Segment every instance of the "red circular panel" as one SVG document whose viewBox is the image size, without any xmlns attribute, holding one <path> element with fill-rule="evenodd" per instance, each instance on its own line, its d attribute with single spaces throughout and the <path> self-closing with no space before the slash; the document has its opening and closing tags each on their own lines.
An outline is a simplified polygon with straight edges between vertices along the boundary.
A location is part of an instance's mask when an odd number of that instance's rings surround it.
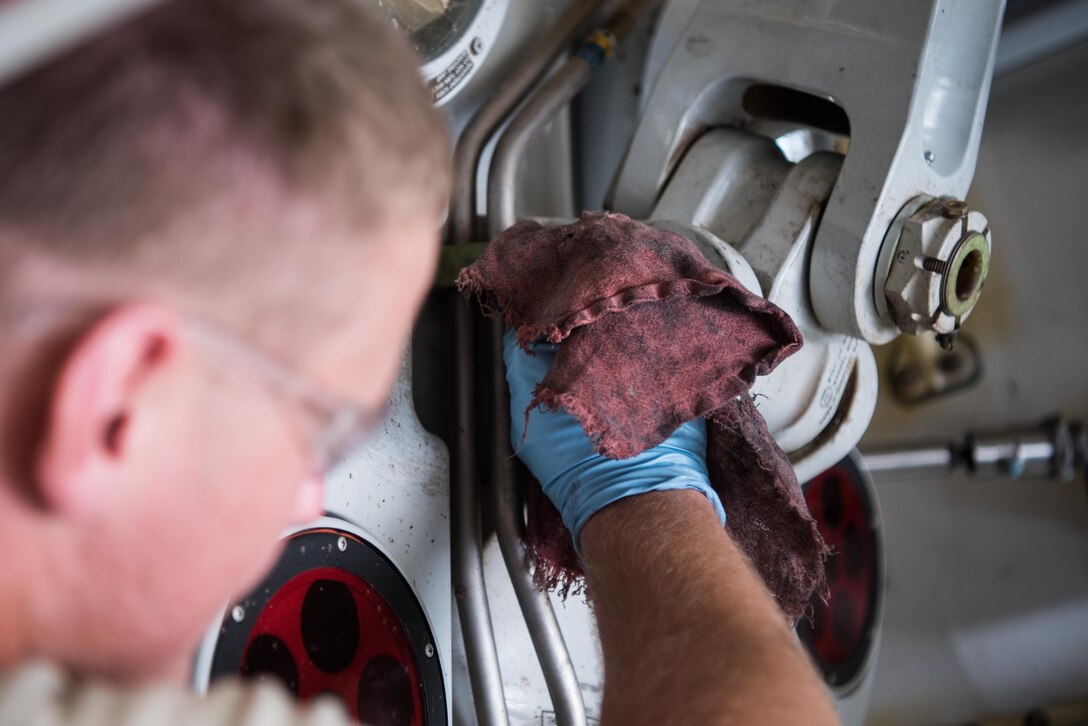
<svg viewBox="0 0 1088 726">
<path fill-rule="evenodd" d="M 868 632 L 873 623 L 878 572 L 876 537 L 871 525 L 871 514 L 863 484 L 850 469 L 840 464 L 819 475 L 805 487 L 805 498 L 824 538 L 832 551 L 826 563 L 829 597 L 826 605 L 818 595 L 812 599 L 813 615 L 811 624 L 803 621 L 798 626 L 799 635 L 810 649 L 826 673 L 835 671 L 848 664 L 858 666 L 869 644 Z"/>
<path fill-rule="evenodd" d="M 241 673 L 248 677 L 276 676 L 305 701 L 325 692 L 339 696 L 354 717 L 378 726 L 423 726 L 423 702 L 420 681 L 411 648 L 398 617 L 383 598 L 363 579 L 337 568 L 317 568 L 292 578 L 272 596 L 258 617 L 246 645 Z"/>
</svg>

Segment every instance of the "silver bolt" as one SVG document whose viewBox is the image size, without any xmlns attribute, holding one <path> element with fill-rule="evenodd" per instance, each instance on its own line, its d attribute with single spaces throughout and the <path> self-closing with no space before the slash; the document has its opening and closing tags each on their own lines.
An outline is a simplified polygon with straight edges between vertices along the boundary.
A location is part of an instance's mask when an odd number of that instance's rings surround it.
<svg viewBox="0 0 1088 726">
<path fill-rule="evenodd" d="M 945 260 L 941 260 L 933 257 L 925 257 L 923 260 L 923 269 L 936 274 L 945 274 L 947 271 L 949 266 L 949 262 Z"/>
<path fill-rule="evenodd" d="M 471 42 L 469 48 L 470 52 L 474 55 L 478 55 L 482 52 L 484 45 L 482 39 L 479 37 L 475 37 Z"/>
<path fill-rule="evenodd" d="M 925 160 L 928 164 L 932 164 L 935 160 L 935 156 L 934 152 L 930 150 L 926 150 L 923 155 Z"/>
<path fill-rule="evenodd" d="M 241 623 L 245 618 L 245 609 L 240 605 L 235 605 L 232 609 L 231 614 L 233 620 L 237 623 Z"/>
<path fill-rule="evenodd" d="M 347 542 L 346 537 L 340 536 L 337 541 L 337 545 L 338 549 L 342 552 L 346 551 L 347 547 Z"/>
<path fill-rule="evenodd" d="M 942 199 L 943 209 L 943 215 L 949 219 L 960 219 L 967 216 L 970 210 L 964 201 L 953 199 Z"/>
<path fill-rule="evenodd" d="M 430 643 L 425 644 L 425 654 L 427 658 L 433 658 L 435 654 L 434 646 Z"/>
</svg>

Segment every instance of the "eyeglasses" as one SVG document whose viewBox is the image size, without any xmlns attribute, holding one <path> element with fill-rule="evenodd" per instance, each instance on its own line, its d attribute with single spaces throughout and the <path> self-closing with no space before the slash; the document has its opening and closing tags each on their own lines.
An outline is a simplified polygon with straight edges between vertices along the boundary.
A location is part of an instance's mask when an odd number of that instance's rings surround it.
<svg viewBox="0 0 1088 726">
<path fill-rule="evenodd" d="M 319 390 L 296 372 L 235 334 L 206 321 L 190 318 L 185 321 L 183 333 L 203 348 L 235 366 L 260 378 L 262 382 L 302 405 L 323 422 L 320 428 L 310 441 L 311 455 L 320 472 L 325 473 L 344 459 L 349 452 L 372 434 L 386 418 L 389 407 L 383 406 L 369 410 L 331 396 Z"/>
</svg>

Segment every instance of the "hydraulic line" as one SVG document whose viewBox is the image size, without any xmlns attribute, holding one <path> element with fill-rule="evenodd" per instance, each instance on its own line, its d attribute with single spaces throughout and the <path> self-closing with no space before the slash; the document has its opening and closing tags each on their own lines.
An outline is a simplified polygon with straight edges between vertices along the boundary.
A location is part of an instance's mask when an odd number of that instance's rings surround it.
<svg viewBox="0 0 1088 726">
<path fill-rule="evenodd" d="M 605 0 L 572 0 L 565 11 L 532 48 L 465 128 L 455 149 L 453 180 L 454 197 L 451 204 L 449 227 L 449 241 L 453 244 L 465 244 L 475 241 L 475 200 L 476 176 L 481 152 L 489 140 L 517 105 L 535 86 L 551 65 L 577 36 L 579 32 L 605 3 Z"/>
<path fill-rule="evenodd" d="M 457 429 L 453 454 L 451 511 L 453 585 L 464 642 L 477 720 L 480 726 L 505 726 L 509 721 L 483 572 L 481 523 L 478 496 L 478 469 L 475 451 L 475 365 L 473 353 L 474 317 L 465 302 L 457 301 L 454 306 L 454 320 Z M 451 204 L 448 243 L 467 244 L 475 241 L 475 185 L 478 162 L 482 149 L 491 136 L 599 8 L 604 0 L 573 0 L 562 15 L 545 33 L 464 130 L 457 146 L 454 161 L 454 196 Z"/>
<path fill-rule="evenodd" d="M 552 700 L 556 722 L 560 726 L 583 726 L 587 723 L 584 703 L 576 672 L 548 595 L 535 586 L 525 551 L 523 510 L 511 469 L 509 406 L 504 371 L 502 338 L 504 330 L 502 322 L 497 320 L 491 324 L 490 336 L 493 378 L 494 428 L 490 492 L 498 542 Z M 488 236 L 492 239 L 516 221 L 516 176 L 519 162 L 528 143 L 537 131 L 573 100 L 588 84 L 594 73 L 612 54 L 618 41 L 629 33 L 639 13 L 655 3 L 635 0 L 624 4 L 605 26 L 587 35 L 573 56 L 529 99 L 504 131 L 496 147 L 489 176 L 488 191 Z"/>
</svg>

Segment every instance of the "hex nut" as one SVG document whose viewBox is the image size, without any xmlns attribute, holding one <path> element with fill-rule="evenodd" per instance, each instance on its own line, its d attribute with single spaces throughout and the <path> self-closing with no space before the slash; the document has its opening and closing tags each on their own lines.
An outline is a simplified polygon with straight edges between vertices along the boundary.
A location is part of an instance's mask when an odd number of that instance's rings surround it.
<svg viewBox="0 0 1088 726">
<path fill-rule="evenodd" d="M 991 236 L 987 220 L 981 213 L 969 210 L 962 201 L 942 198 L 928 202 L 904 220 L 885 286 L 885 293 L 891 315 L 902 331 L 911 334 L 930 332 L 945 334 L 956 331 L 977 303 L 988 272 L 991 247 Z"/>
</svg>

